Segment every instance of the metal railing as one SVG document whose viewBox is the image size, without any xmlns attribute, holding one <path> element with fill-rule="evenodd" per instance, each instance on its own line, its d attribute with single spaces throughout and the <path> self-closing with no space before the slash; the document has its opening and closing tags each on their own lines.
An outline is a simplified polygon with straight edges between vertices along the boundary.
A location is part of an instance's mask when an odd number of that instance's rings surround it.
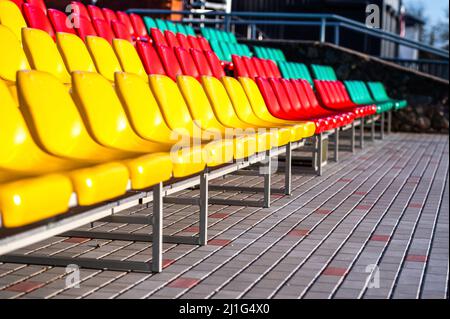
<svg viewBox="0 0 450 319">
<path fill-rule="evenodd" d="M 383 59 L 403 66 L 412 69 L 449 80 L 449 62 L 444 60 L 419 59 L 416 60 L 412 59 L 390 58 L 383 58 Z"/>
<path fill-rule="evenodd" d="M 143 15 L 161 15 L 176 14 L 184 17 L 183 22 L 189 23 L 202 26 L 207 25 L 212 25 L 221 26 L 225 31 L 230 31 L 237 26 L 247 26 L 247 39 L 258 39 L 258 26 L 310 26 L 317 27 L 319 31 L 319 41 L 324 42 L 328 41 L 337 45 L 340 45 L 341 30 L 348 30 L 389 42 L 402 46 L 417 50 L 436 57 L 436 63 L 448 66 L 449 52 L 420 42 L 401 37 L 394 33 L 378 29 L 371 28 L 362 23 L 334 14 L 296 13 L 271 13 L 249 12 L 235 12 L 229 13 L 212 11 L 210 12 L 197 13 L 189 11 L 177 11 L 153 9 L 129 9 L 128 12 Z M 333 35 L 332 39 L 327 39 L 328 30 L 332 30 Z M 408 65 L 397 59 L 391 59 L 392 61 L 403 65 Z"/>
</svg>

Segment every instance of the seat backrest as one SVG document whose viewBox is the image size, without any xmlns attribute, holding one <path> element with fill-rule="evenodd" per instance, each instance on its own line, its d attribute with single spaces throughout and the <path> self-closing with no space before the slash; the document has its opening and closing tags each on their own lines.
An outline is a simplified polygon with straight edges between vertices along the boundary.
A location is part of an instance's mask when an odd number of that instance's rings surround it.
<svg viewBox="0 0 450 319">
<path fill-rule="evenodd" d="M 117 20 L 118 20 L 117 16 L 113 10 L 106 8 L 102 8 L 103 14 L 105 18 L 106 21 L 111 24 L 112 21 Z"/>
<path fill-rule="evenodd" d="M 147 81 L 147 74 L 140 58 L 134 46 L 128 41 L 121 39 L 113 39 L 113 48 L 115 53 L 119 60 L 121 66 L 123 71 L 130 73 L 136 74 L 140 76 Z"/>
<path fill-rule="evenodd" d="M 112 47 L 107 40 L 100 37 L 94 36 L 87 36 L 86 41 L 87 47 L 92 58 L 95 64 L 97 71 L 111 82 L 115 81 L 114 80 L 114 73 L 117 72 L 122 71 L 119 61 Z"/>
<path fill-rule="evenodd" d="M 194 28 L 190 25 L 185 24 L 184 26 L 186 33 L 186 35 L 190 36 L 194 36 L 195 38 L 196 34 Z"/>
<path fill-rule="evenodd" d="M 216 54 L 212 51 L 204 51 L 204 53 L 207 59 L 212 72 L 213 76 L 220 79 L 222 77 L 226 75 L 223 67 L 219 59 Z"/>
<path fill-rule="evenodd" d="M 271 73 L 269 69 L 269 71 L 267 71 L 263 64 L 262 59 L 257 58 L 253 57 L 255 58 L 246 58 L 252 61 L 257 74 L 259 75 L 257 76 L 271 77 Z"/>
<path fill-rule="evenodd" d="M 291 110 L 295 112 L 296 112 L 297 115 L 301 115 L 302 113 L 303 106 L 302 102 L 299 97 L 294 84 L 295 82 L 291 80 L 285 79 L 277 79 L 277 82 L 281 84 L 284 90 L 287 100 L 289 100 Z M 284 101 L 281 98 L 280 101 Z M 281 88 L 280 91 L 281 93 Z"/>
<path fill-rule="evenodd" d="M 21 29 L 27 26 L 21 11 L 16 4 L 10 1 L 0 1 L 0 24 L 8 28 L 16 35 L 17 39 L 21 42 Z"/>
<path fill-rule="evenodd" d="M 71 13 L 77 15 L 82 16 L 88 19 L 89 20 L 91 20 L 91 18 L 88 10 L 84 4 L 80 2 L 75 1 L 71 1 L 70 5 Z"/>
<path fill-rule="evenodd" d="M 237 79 L 230 77 L 222 77 L 221 81 L 227 92 L 229 97 L 231 100 L 235 111 L 238 117 L 243 121 L 253 122 L 259 120 L 255 115 L 252 108 L 249 100 L 239 81 Z"/>
<path fill-rule="evenodd" d="M 164 33 L 166 40 L 168 46 L 172 48 L 176 48 L 180 46 L 180 45 L 176 36 L 175 33 L 172 32 L 168 30 L 167 29 Z"/>
<path fill-rule="evenodd" d="M 210 42 L 212 50 L 213 51 L 215 52 L 218 57 L 221 61 L 225 61 L 226 59 L 225 55 L 220 44 L 217 40 L 211 40 Z"/>
<path fill-rule="evenodd" d="M 92 22 L 98 36 L 102 37 L 110 43 L 112 44 L 112 41 L 114 37 L 114 33 L 111 27 L 106 20 L 103 19 L 93 18 Z"/>
<path fill-rule="evenodd" d="M 94 5 L 89 5 L 88 4 L 87 9 L 89 13 L 90 18 L 91 16 L 91 20 L 98 19 L 105 20 L 102 9 Z"/>
<path fill-rule="evenodd" d="M 326 81 L 324 80 L 314 80 L 314 85 L 317 91 L 319 98 L 325 106 L 331 107 L 335 102 L 333 97 L 331 96 L 329 91 L 327 88 Z"/>
<path fill-rule="evenodd" d="M 48 9 L 47 15 L 52 25 L 55 32 L 63 32 L 67 33 L 76 34 L 76 32 L 72 24 L 72 21 L 67 17 L 65 13 L 58 10 L 52 9 Z"/>
<path fill-rule="evenodd" d="M 249 78 L 239 77 L 239 80 L 242 86 L 242 87 L 246 94 L 254 113 L 262 120 L 273 121 L 272 115 L 269 111 L 263 96 L 260 91 L 255 81 Z"/>
<path fill-rule="evenodd" d="M 183 74 L 183 72 L 179 63 L 172 48 L 169 47 L 164 45 L 156 45 L 156 48 L 167 75 L 168 76 L 174 80 L 176 80 L 177 76 Z"/>
<path fill-rule="evenodd" d="M 174 48 L 176 56 L 179 62 L 182 69 L 184 75 L 191 76 L 195 78 L 199 79 L 200 75 L 200 74 L 194 61 L 190 52 L 190 51 L 180 47 L 176 47 L 178 48 Z"/>
<path fill-rule="evenodd" d="M 126 25 L 116 20 L 112 20 L 111 23 L 112 28 L 116 37 L 117 38 L 129 41 L 129 42 L 133 42 L 133 38 L 131 34 L 130 35 L 129 30 Z"/>
<path fill-rule="evenodd" d="M 281 107 L 276 95 L 268 79 L 260 77 L 259 76 L 256 80 L 259 90 L 264 99 L 267 108 L 272 115 L 279 118 L 285 118 L 283 119 L 289 118 Z"/>
<path fill-rule="evenodd" d="M 177 41 L 178 39 L 179 46 L 180 46 L 188 50 L 192 48 L 192 47 L 189 41 L 188 40 L 187 36 L 181 33 L 179 33 L 176 35 Z"/>
<path fill-rule="evenodd" d="M 26 2 L 27 3 L 34 6 L 38 8 L 45 14 L 47 14 L 47 8 L 45 3 L 44 0 L 25 0 Z"/>
<path fill-rule="evenodd" d="M 155 98 L 147 81 L 145 81 L 140 77 L 134 74 L 123 72 L 117 72 L 115 75 L 115 86 L 117 94 L 121 100 L 122 104 L 128 115 L 130 123 L 134 129 L 142 138 L 162 143 L 167 143 L 174 144 L 170 137 L 171 131 L 167 125 Z"/>
<path fill-rule="evenodd" d="M 121 11 L 117 11 L 116 14 L 118 21 L 122 23 L 126 28 L 128 30 L 128 34 L 132 37 L 134 37 L 136 34 L 134 27 L 131 20 L 129 16 L 126 12 Z"/>
<path fill-rule="evenodd" d="M 300 107 L 305 113 L 311 115 L 312 117 L 312 105 L 308 96 L 302 83 L 302 81 L 306 81 L 305 80 L 297 79 L 293 79 L 291 80 L 287 80 L 289 81 L 297 96 L 298 102 L 300 103 Z M 284 83 L 285 84 L 285 88 L 288 92 L 289 87 Z M 295 100 L 293 101 L 291 100 L 292 105 L 295 106 Z"/>
<path fill-rule="evenodd" d="M 87 36 L 97 36 L 97 34 L 90 20 L 84 16 L 80 15 L 75 18 L 78 19 L 79 25 L 77 29 L 76 27 L 77 34 L 84 40 L 85 40 Z M 74 18 L 77 15 L 73 14 Z"/>
<path fill-rule="evenodd" d="M 143 20 L 144 20 L 144 23 L 147 30 L 147 32 L 149 35 L 152 28 L 157 28 L 157 25 L 154 19 L 150 17 L 146 16 L 145 16 Z"/>
<path fill-rule="evenodd" d="M 248 57 L 242 57 L 242 60 L 246 66 L 246 68 L 248 72 L 248 77 L 254 79 L 259 76 L 263 76 L 264 78 L 264 75 L 258 73 L 258 71 L 256 68 L 252 59 Z"/>
<path fill-rule="evenodd" d="M 166 20 L 166 22 L 167 30 L 168 30 L 174 33 L 177 33 L 178 31 L 175 23 L 171 22 L 173 21 Z"/>
<path fill-rule="evenodd" d="M 148 32 L 145 24 L 141 17 L 141 16 L 132 13 L 132 14 L 129 15 L 129 18 L 134 29 L 136 35 L 141 38 L 148 38 Z"/>
<path fill-rule="evenodd" d="M 266 64 L 272 69 L 272 73 L 274 77 L 280 78 L 282 77 L 281 74 L 280 70 L 277 64 L 272 60 L 266 60 Z"/>
<path fill-rule="evenodd" d="M 147 42 L 137 41 L 136 46 L 137 51 L 140 57 L 145 68 L 147 74 L 156 74 L 165 75 L 166 73 L 163 65 L 155 49 L 152 44 Z"/>
<path fill-rule="evenodd" d="M 168 44 L 166 40 L 166 38 L 161 30 L 156 28 L 154 28 L 150 30 L 151 36 L 152 39 L 156 46 L 157 45 L 165 45 L 167 46 Z"/>
<path fill-rule="evenodd" d="M 255 78 L 251 76 L 247 68 L 247 66 L 242 57 L 236 55 L 232 55 L 232 60 L 234 67 L 234 72 L 236 77 L 248 77 L 253 79 Z"/>
<path fill-rule="evenodd" d="M 316 109 L 320 107 L 319 101 L 318 100 L 313 90 L 313 88 L 309 81 L 302 79 L 301 80 L 297 80 L 302 84 L 304 91 L 304 92 L 308 98 L 311 108 Z"/>
<path fill-rule="evenodd" d="M 292 109 L 292 107 L 290 97 L 289 98 L 290 93 L 288 94 L 280 79 L 276 79 L 272 78 L 268 80 L 276 96 L 281 109 L 284 113 L 292 116 L 293 115 L 297 115 L 294 113 L 298 110 Z M 294 107 L 296 106 L 295 104 Z"/>
<path fill-rule="evenodd" d="M 161 32 L 165 32 L 163 31 L 168 30 L 168 28 L 165 20 L 159 19 L 157 19 L 155 20 L 156 24 L 156 28 L 160 30 Z"/>
<path fill-rule="evenodd" d="M 66 66 L 67 70 L 71 73 L 77 71 L 97 72 L 95 65 L 84 42 L 76 35 L 67 33 L 56 33 L 56 40 L 57 46 Z"/>
<path fill-rule="evenodd" d="M 20 42 L 12 30 L 0 24 L 0 41 L 2 48 L 0 51 L 0 78 L 7 81 L 12 82 L 16 82 L 16 72 L 20 70 L 26 70 L 30 69 L 28 61 Z"/>
<path fill-rule="evenodd" d="M 46 12 L 44 13 L 41 8 L 40 8 L 28 3 L 24 3 L 23 8 L 23 13 L 29 27 L 42 30 L 46 32 L 53 38 L 55 38 L 55 34 L 51 24 L 47 17 Z"/>
<path fill-rule="evenodd" d="M 198 41 L 201 48 L 202 49 L 206 51 L 213 51 L 208 40 L 201 36 L 197 36 Z"/>
<path fill-rule="evenodd" d="M 214 76 L 213 72 L 205 55 L 204 51 L 190 48 L 190 52 L 195 64 L 200 75 L 201 76 Z"/>
<path fill-rule="evenodd" d="M 189 35 L 187 38 L 192 48 L 199 49 L 199 50 L 203 50 L 199 42 L 199 39 L 195 36 Z"/>
<path fill-rule="evenodd" d="M 55 43 L 49 34 L 44 31 L 38 29 L 24 28 L 22 31 L 23 47 L 32 68 L 35 70 L 47 72 L 55 76 L 63 83 L 70 83 L 71 80 L 62 58 Z"/>
<path fill-rule="evenodd" d="M 15 3 L 19 9 L 21 9 L 24 2 L 24 0 L 0 0 L 1 1 L 9 1 Z"/>
</svg>

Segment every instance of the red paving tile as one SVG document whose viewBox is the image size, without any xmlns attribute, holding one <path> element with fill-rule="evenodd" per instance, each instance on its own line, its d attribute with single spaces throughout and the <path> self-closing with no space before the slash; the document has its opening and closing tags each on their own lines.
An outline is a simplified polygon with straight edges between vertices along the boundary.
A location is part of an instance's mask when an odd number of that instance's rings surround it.
<svg viewBox="0 0 450 319">
<path fill-rule="evenodd" d="M 368 194 L 367 192 L 363 192 L 359 191 L 360 192 L 354 192 L 354 194 L 360 196 L 364 196 Z"/>
<path fill-rule="evenodd" d="M 346 183 L 352 182 L 352 179 L 346 178 L 342 178 L 338 180 L 341 182 L 348 182 Z"/>
<path fill-rule="evenodd" d="M 427 256 L 425 255 L 409 255 L 406 257 L 406 261 L 415 262 L 426 262 L 427 260 Z"/>
<path fill-rule="evenodd" d="M 357 205 L 355 209 L 364 210 L 368 210 L 372 208 L 372 206 L 370 205 Z"/>
<path fill-rule="evenodd" d="M 197 226 L 192 226 L 190 227 L 189 227 L 183 230 L 183 232 L 194 233 L 198 233 L 199 231 L 199 227 Z"/>
<path fill-rule="evenodd" d="M 229 217 L 229 214 L 225 213 L 215 213 L 209 216 L 210 218 L 221 219 L 225 219 Z"/>
<path fill-rule="evenodd" d="M 173 259 L 163 259 L 163 268 L 166 268 L 173 264 L 176 261 Z"/>
<path fill-rule="evenodd" d="M 320 214 L 327 215 L 332 213 L 332 210 L 323 209 L 319 209 L 315 211 L 315 213 Z"/>
<path fill-rule="evenodd" d="M 371 238 L 372 242 L 373 241 L 388 242 L 390 240 L 390 236 L 388 235 L 373 235 Z"/>
<path fill-rule="evenodd" d="M 345 268 L 332 267 L 328 267 L 323 271 L 322 275 L 333 276 L 344 276 L 347 272 L 348 270 Z"/>
<path fill-rule="evenodd" d="M 412 203 L 407 206 L 410 208 L 421 208 L 424 206 L 420 203 Z"/>
<path fill-rule="evenodd" d="M 75 243 L 80 244 L 88 241 L 91 239 L 87 238 L 72 237 L 70 238 L 69 238 L 65 240 L 64 241 L 64 242 L 71 243 Z"/>
<path fill-rule="evenodd" d="M 231 243 L 231 240 L 219 239 L 215 239 L 208 241 L 208 245 L 219 246 L 226 246 Z"/>
<path fill-rule="evenodd" d="M 309 230 L 307 229 L 294 229 L 288 233 L 288 236 L 295 237 L 301 237 L 308 236 L 309 234 Z"/>
<path fill-rule="evenodd" d="M 30 281 L 25 281 L 18 283 L 9 287 L 4 290 L 9 291 L 25 293 L 28 293 L 45 285 L 45 283 L 36 282 Z"/>
<path fill-rule="evenodd" d="M 168 284 L 168 287 L 175 288 L 183 288 L 188 289 L 193 287 L 199 283 L 200 281 L 199 279 L 189 278 L 179 278 Z"/>
</svg>

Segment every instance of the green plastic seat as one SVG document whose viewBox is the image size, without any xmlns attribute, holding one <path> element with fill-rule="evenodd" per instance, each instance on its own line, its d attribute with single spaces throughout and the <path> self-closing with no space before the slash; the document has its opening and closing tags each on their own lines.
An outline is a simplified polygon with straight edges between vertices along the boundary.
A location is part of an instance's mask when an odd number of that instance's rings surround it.
<svg viewBox="0 0 450 319">
<path fill-rule="evenodd" d="M 186 32 L 186 35 L 195 36 L 196 36 L 196 35 L 195 31 L 193 27 L 189 25 L 185 25 L 184 27 Z"/>
<path fill-rule="evenodd" d="M 381 102 L 378 102 L 373 99 L 367 86 L 363 81 L 343 81 L 349 93 L 350 97 L 355 104 L 364 105 L 377 105 L 377 113 L 379 114 L 393 110 L 394 104 L 390 102 L 385 101 Z"/>
<path fill-rule="evenodd" d="M 160 19 L 156 19 L 155 21 L 156 23 L 156 27 L 162 32 L 166 31 L 167 29 L 168 31 L 168 28 L 165 20 Z"/>
<path fill-rule="evenodd" d="M 396 110 L 404 108 L 408 106 L 408 104 L 406 100 L 396 100 L 389 97 L 383 84 L 384 83 L 378 82 L 368 82 L 368 86 L 371 93 L 375 101 L 380 102 L 389 102 L 393 103 Z"/>
<path fill-rule="evenodd" d="M 167 30 L 172 31 L 170 32 L 176 33 L 178 32 L 176 24 L 171 21 L 166 21 Z"/>
<path fill-rule="evenodd" d="M 144 18 L 144 22 L 149 34 L 150 34 L 150 30 L 153 28 L 158 28 L 156 23 L 154 19 L 150 17 L 146 16 Z"/>
<path fill-rule="evenodd" d="M 327 66 L 312 64 L 311 66 L 313 73 L 315 79 L 320 80 L 324 80 L 335 81 L 338 79 L 334 70 L 331 66 Z"/>
<path fill-rule="evenodd" d="M 223 52 L 219 41 L 215 40 L 209 40 L 211 48 L 215 52 L 217 56 L 221 61 L 225 61 L 225 56 L 224 52 Z"/>
<path fill-rule="evenodd" d="M 177 32 L 182 34 L 185 35 L 187 34 L 185 27 L 183 23 L 176 23 Z"/>
</svg>

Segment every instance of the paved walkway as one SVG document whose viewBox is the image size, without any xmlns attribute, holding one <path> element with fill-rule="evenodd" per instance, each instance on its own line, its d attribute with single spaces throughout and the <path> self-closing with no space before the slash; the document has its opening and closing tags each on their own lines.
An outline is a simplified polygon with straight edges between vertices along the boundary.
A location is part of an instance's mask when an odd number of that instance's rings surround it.
<svg viewBox="0 0 450 319">
<path fill-rule="evenodd" d="M 6 264 L 0 264 L 0 298 L 448 298 L 449 254 L 449 152 L 448 137 L 441 135 L 421 135 L 393 134 L 381 142 L 377 142 L 354 154 L 342 153 L 341 162 L 328 164 L 322 177 L 307 175 L 295 175 L 293 183 L 294 191 L 291 197 L 273 196 L 274 203 L 270 209 L 218 206 L 210 206 L 209 245 L 204 247 L 181 245 L 165 245 L 165 270 L 159 274 L 146 274 L 88 270 L 81 270 L 80 288 L 67 288 L 65 268 Z M 143 261 L 151 258 L 150 244 L 127 242 L 55 237 L 22 250 L 35 253 Z M 165 205 L 165 234 L 193 235 L 199 230 L 196 226 L 197 208 L 192 206 Z M 150 228 L 134 225 L 96 223 L 97 230 L 146 233 Z M 215 182 L 262 186 L 259 178 L 230 176 Z M 247 198 L 259 198 L 259 195 L 226 193 L 220 197 Z M 150 214 L 152 209 L 142 207 L 126 214 Z M 284 185 L 281 173 L 273 179 L 280 186 Z M 198 193 L 192 190 L 184 195 L 194 196 Z"/>
</svg>

